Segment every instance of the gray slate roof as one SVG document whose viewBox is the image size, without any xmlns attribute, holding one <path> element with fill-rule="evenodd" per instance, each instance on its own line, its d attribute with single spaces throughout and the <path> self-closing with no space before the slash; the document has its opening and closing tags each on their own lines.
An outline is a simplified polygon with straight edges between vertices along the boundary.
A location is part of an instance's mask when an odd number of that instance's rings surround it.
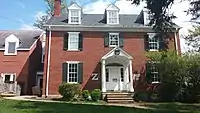
<svg viewBox="0 0 200 113">
<path fill-rule="evenodd" d="M 144 25 L 140 23 L 136 23 L 136 22 L 138 15 L 132 14 L 120 14 L 119 17 L 119 24 L 117 25 L 110 25 L 106 24 L 106 23 L 105 19 L 104 14 L 83 14 L 82 18 L 81 25 L 88 26 L 118 26 L 131 27 L 144 26 Z M 62 15 L 58 17 L 54 17 L 50 18 L 50 19 L 47 23 L 47 25 L 68 25 L 68 18 L 67 14 L 63 15 Z"/>
<path fill-rule="evenodd" d="M 20 42 L 20 44 L 18 48 L 23 49 L 29 49 L 33 44 L 39 37 L 41 35 L 43 31 L 37 30 L 0 30 L 0 48 L 3 49 L 5 45 L 5 38 L 6 38 L 12 34 L 13 34 L 17 37 L 19 38 Z"/>
</svg>

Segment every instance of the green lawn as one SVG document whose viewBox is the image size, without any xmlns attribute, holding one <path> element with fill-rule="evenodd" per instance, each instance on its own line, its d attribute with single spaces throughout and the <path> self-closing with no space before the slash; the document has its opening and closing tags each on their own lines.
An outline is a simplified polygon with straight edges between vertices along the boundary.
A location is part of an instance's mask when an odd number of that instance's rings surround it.
<svg viewBox="0 0 200 113">
<path fill-rule="evenodd" d="M 149 110 L 134 108 L 122 107 L 118 107 L 102 105 L 97 105 L 81 104 L 63 103 L 51 103 L 37 102 L 19 101 L 8 100 L 0 99 L 0 113 L 200 113 L 200 108 L 196 108 L 196 106 L 188 108 L 187 111 L 178 111 L 182 108 L 175 108 L 171 109 L 171 107 L 176 106 L 174 105 L 166 107 L 167 106 L 163 107 L 169 109 L 167 110 L 161 110 L 163 111 L 157 110 Z M 146 104 L 145 106 L 147 106 Z"/>
</svg>

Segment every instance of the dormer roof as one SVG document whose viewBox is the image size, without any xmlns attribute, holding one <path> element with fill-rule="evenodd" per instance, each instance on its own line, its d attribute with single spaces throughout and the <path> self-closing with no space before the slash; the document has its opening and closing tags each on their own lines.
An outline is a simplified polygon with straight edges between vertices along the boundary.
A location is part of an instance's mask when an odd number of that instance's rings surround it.
<svg viewBox="0 0 200 113">
<path fill-rule="evenodd" d="M 43 31 L 37 30 L 0 30 L 0 49 L 4 49 L 5 45 L 5 40 L 9 38 L 15 39 L 19 39 L 20 44 L 18 48 L 21 49 L 29 49 L 40 36 L 42 35 Z"/>
<path fill-rule="evenodd" d="M 108 10 L 115 10 L 119 11 L 120 10 L 116 5 L 112 4 L 111 4 L 105 9 Z"/>
<path fill-rule="evenodd" d="M 69 11 L 71 9 L 82 9 L 81 5 L 80 7 L 76 2 L 74 2 L 68 7 Z"/>
</svg>

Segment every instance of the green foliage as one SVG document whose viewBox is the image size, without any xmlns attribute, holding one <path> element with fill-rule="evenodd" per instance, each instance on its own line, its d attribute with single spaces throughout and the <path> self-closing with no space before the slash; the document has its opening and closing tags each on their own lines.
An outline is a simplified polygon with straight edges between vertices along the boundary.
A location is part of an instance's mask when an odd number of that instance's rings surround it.
<svg viewBox="0 0 200 113">
<path fill-rule="evenodd" d="M 137 93 L 136 91 L 134 97 L 135 101 L 149 101 L 149 96 L 150 96 L 149 92 L 145 91 L 138 91 Z"/>
<path fill-rule="evenodd" d="M 33 24 L 34 26 L 44 30 L 44 25 L 46 24 L 50 17 L 52 17 L 54 14 L 54 1 L 56 0 L 44 0 L 44 1 L 47 5 L 47 9 L 45 14 L 41 15 L 42 16 L 37 18 L 35 23 Z M 63 14 L 67 12 L 67 9 L 66 0 L 61 0 L 61 13 Z"/>
<path fill-rule="evenodd" d="M 101 96 L 101 90 L 99 89 L 94 89 L 91 93 L 91 97 L 93 101 L 97 101 L 100 100 Z"/>
<path fill-rule="evenodd" d="M 158 70 L 161 78 L 161 85 L 158 92 L 161 97 L 163 101 L 172 101 L 191 102 L 195 102 L 199 101 L 198 96 L 200 92 L 200 55 L 198 54 L 187 55 L 181 56 L 177 55 L 176 52 L 169 52 L 151 53 L 147 54 L 147 55 L 149 59 L 155 61 L 159 62 L 157 65 Z"/>
<path fill-rule="evenodd" d="M 200 48 L 199 39 L 200 41 L 199 35 L 200 37 L 200 26 L 199 25 L 195 25 L 191 28 L 193 29 L 188 30 L 189 32 L 189 34 L 183 38 L 186 40 L 186 44 L 189 46 L 194 47 L 188 51 L 190 52 L 199 52 L 200 50 L 199 46 Z"/>
<path fill-rule="evenodd" d="M 74 84 L 64 83 L 60 85 L 59 88 L 59 92 L 63 97 L 64 100 L 69 101 L 73 100 L 74 99 L 78 96 L 79 96 L 80 92 L 80 89 L 79 84 Z"/>
<path fill-rule="evenodd" d="M 171 6 L 174 4 L 175 0 L 130 0 L 133 1 L 133 4 L 140 5 L 141 2 L 145 1 L 146 5 L 147 10 L 148 9 L 150 16 L 150 25 L 153 25 L 154 30 L 156 30 L 158 32 L 165 33 L 169 31 L 170 31 L 174 24 L 172 21 L 177 16 L 173 15 L 173 11 L 171 14 Z M 188 0 L 190 4 L 190 8 L 189 6 L 188 9 L 187 13 L 192 15 L 193 17 L 192 19 L 197 21 L 200 16 L 200 14 L 198 13 L 200 10 L 200 0 Z M 180 0 L 180 2 L 186 1 L 184 0 Z M 199 22 L 195 22 L 198 23 L 199 25 Z"/>
<path fill-rule="evenodd" d="M 89 100 L 89 98 L 90 94 L 88 90 L 83 90 L 82 92 L 82 96 L 85 100 Z"/>
</svg>

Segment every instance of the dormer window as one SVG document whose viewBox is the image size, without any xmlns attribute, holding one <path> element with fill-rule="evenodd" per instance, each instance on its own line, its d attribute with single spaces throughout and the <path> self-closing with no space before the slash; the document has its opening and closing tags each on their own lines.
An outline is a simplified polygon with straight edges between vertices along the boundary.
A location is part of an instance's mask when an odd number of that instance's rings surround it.
<svg viewBox="0 0 200 113">
<path fill-rule="evenodd" d="M 71 12 L 71 17 L 70 15 L 71 22 L 70 20 L 71 24 L 79 24 L 80 23 L 79 20 L 80 20 L 79 17 L 80 19 L 79 14 L 79 10 L 73 10 L 69 11 Z"/>
<path fill-rule="evenodd" d="M 108 23 L 111 24 L 118 24 L 118 15 L 117 17 L 118 13 L 117 11 L 108 11 L 109 15 L 108 13 Z"/>
<path fill-rule="evenodd" d="M 12 34 L 13 35 L 8 36 L 5 40 L 5 48 L 4 55 L 17 55 L 17 48 L 19 45 L 19 40 L 16 36 Z"/>
<path fill-rule="evenodd" d="M 16 42 L 8 42 L 8 54 L 15 54 L 16 50 Z"/>
<path fill-rule="evenodd" d="M 107 16 L 106 20 L 107 18 L 107 24 L 119 24 L 119 8 L 113 4 L 109 5 L 106 9 L 106 18 Z"/>
<path fill-rule="evenodd" d="M 81 24 L 81 15 L 82 9 L 77 3 L 73 3 L 72 5 L 68 7 L 69 12 L 68 19 L 69 20 L 68 23 L 71 24 Z"/>
</svg>

